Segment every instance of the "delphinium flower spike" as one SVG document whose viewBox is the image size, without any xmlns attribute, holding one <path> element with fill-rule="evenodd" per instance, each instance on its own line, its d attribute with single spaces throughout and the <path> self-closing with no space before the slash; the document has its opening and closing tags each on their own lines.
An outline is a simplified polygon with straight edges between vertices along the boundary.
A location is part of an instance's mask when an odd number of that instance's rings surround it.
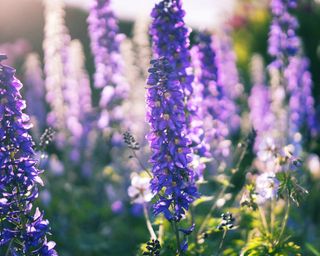
<svg viewBox="0 0 320 256">
<path fill-rule="evenodd" d="M 123 37 L 123 35 L 119 33 L 118 22 L 116 17 L 111 7 L 111 0 L 93 0 L 92 5 L 88 19 L 89 29 L 89 34 L 91 41 L 91 50 L 94 57 L 95 67 L 96 68 L 94 78 L 95 87 L 102 89 L 99 105 L 101 109 L 101 116 L 98 125 L 101 129 L 107 130 L 107 127 L 111 133 L 110 127 L 121 126 L 123 119 L 123 100 L 127 98 L 129 88 L 123 73 L 124 71 L 122 57 L 120 51 L 120 43 Z"/>
<path fill-rule="evenodd" d="M 199 102 L 201 111 L 200 112 L 204 121 L 204 139 L 206 144 L 210 146 L 210 152 L 212 155 L 215 168 L 224 167 L 231 154 L 231 142 L 229 138 L 232 129 L 228 124 L 232 123 L 233 118 L 237 119 L 236 108 L 234 101 L 227 93 L 227 84 L 223 84 L 224 80 L 222 80 L 220 76 L 223 70 L 222 65 L 217 57 L 217 51 L 219 51 L 214 43 L 213 36 L 205 32 L 198 34 L 198 43 L 195 47 L 197 52 L 196 58 L 198 63 L 195 68 L 196 72 L 196 80 L 203 87 L 200 95 L 201 101 Z M 200 90 L 198 86 L 194 91 Z"/>
<path fill-rule="evenodd" d="M 152 37 L 154 57 L 166 57 L 172 66 L 176 73 L 184 94 L 184 106 L 187 113 L 186 125 L 187 125 L 186 135 L 190 140 L 192 151 L 192 158 L 195 159 L 194 164 L 197 170 L 198 176 L 201 176 L 204 167 L 201 163 L 197 165 L 198 160 L 205 155 L 205 152 L 200 152 L 207 149 L 203 143 L 204 133 L 201 120 L 198 112 L 201 111 L 197 105 L 198 100 L 197 95 L 193 95 L 193 87 L 198 85 L 193 84 L 194 78 L 191 66 L 191 54 L 189 48 L 190 44 L 189 35 L 191 30 L 185 24 L 184 20 L 185 12 L 183 9 L 181 0 L 163 0 L 156 4 L 151 13 L 152 21 L 149 32 Z"/>
<path fill-rule="evenodd" d="M 184 110 L 184 97 L 182 88 L 178 79 L 178 75 L 174 71 L 165 57 L 151 61 L 152 67 L 149 69 L 150 75 L 147 81 L 147 119 L 151 130 L 147 137 L 152 150 L 152 156 L 150 161 L 152 164 L 152 172 L 154 176 L 151 182 L 151 190 L 158 195 L 158 200 L 154 205 L 154 212 L 156 215 L 162 212 L 169 221 L 180 221 L 197 195 L 197 190 L 194 184 L 194 172 L 189 166 L 191 159 L 190 157 L 191 151 L 188 146 L 189 143 L 186 137 L 186 118 Z"/>
<path fill-rule="evenodd" d="M 215 52 L 216 56 L 217 73 L 218 83 L 220 87 L 226 101 L 226 107 L 228 110 L 225 117 L 227 121 L 229 129 L 232 134 L 237 132 L 240 126 L 240 122 L 239 109 L 236 102 L 242 94 L 243 90 L 243 86 L 240 82 L 240 80 L 236 63 L 236 55 L 233 46 L 232 42 L 231 31 L 225 28 L 225 29 L 212 38 L 212 46 Z"/>
<path fill-rule="evenodd" d="M 44 130 L 46 126 L 46 108 L 44 100 L 45 100 L 45 88 L 42 69 L 41 64 L 39 57 L 37 53 L 31 53 L 27 55 L 24 65 L 24 81 L 26 92 L 26 99 L 28 103 L 26 110 L 27 113 L 30 117 L 34 126 L 32 130 L 34 137 L 39 139 L 41 134 Z"/>
<path fill-rule="evenodd" d="M 15 71 L 13 68 L 0 64 L 0 142 L 0 165 L 1 169 L 0 180 L 0 217 L 1 221 L 0 230 L 0 254 L 14 256 L 19 255 L 52 256 L 57 255 L 54 249 L 55 243 L 47 241 L 46 235 L 49 234 L 49 222 L 43 218 L 43 213 L 38 208 L 34 210 L 33 203 L 38 195 L 38 184 L 44 185 L 39 175 L 41 171 L 37 169 L 32 139 L 28 132 L 30 127 L 29 116 L 21 112 L 25 107 L 25 103 L 22 99 L 20 92 L 22 85 L 14 76 Z M 0 61 L 6 58 L 4 55 L 0 55 Z"/>
<path fill-rule="evenodd" d="M 68 51 L 68 61 L 66 65 L 66 68 L 68 75 L 66 79 L 65 96 L 66 111 L 67 117 L 66 122 L 68 133 L 68 146 L 70 146 L 70 158 L 76 165 L 81 160 L 81 155 L 86 148 L 86 144 L 87 136 L 91 128 L 90 116 L 92 112 L 91 91 L 89 77 L 84 67 L 85 63 L 84 55 L 81 43 L 77 40 L 71 40 Z"/>
<path fill-rule="evenodd" d="M 285 92 L 289 101 L 288 112 L 288 127 L 289 133 L 287 143 L 292 143 L 295 147 L 295 154 L 299 154 L 301 146 L 301 131 L 305 123 L 311 132 L 311 135 L 316 135 L 318 131 L 315 115 L 314 104 L 314 100 L 312 96 L 312 81 L 310 73 L 308 70 L 308 60 L 303 56 L 301 40 L 297 34 L 297 29 L 299 25 L 298 20 L 289 11 L 297 7 L 297 0 L 271 0 L 271 9 L 273 17 L 269 35 L 269 44 L 268 53 L 274 58 L 269 68 L 278 70 L 280 77 L 280 81 L 285 87 Z"/>
<path fill-rule="evenodd" d="M 251 78 L 253 86 L 248 100 L 250 111 L 250 119 L 252 126 L 256 133 L 254 148 L 257 152 L 259 146 L 264 140 L 264 138 L 272 136 L 272 130 L 274 126 L 275 118 L 271 110 L 271 96 L 269 88 L 265 85 L 266 81 L 265 82 L 264 67 L 262 57 L 259 55 L 253 55 L 251 62 Z"/>
<path fill-rule="evenodd" d="M 43 48 L 45 60 L 44 63 L 46 94 L 46 100 L 50 107 L 50 111 L 47 117 L 47 121 L 48 125 L 54 127 L 57 131 L 56 142 L 59 147 L 63 147 L 66 137 L 65 133 L 66 129 L 65 119 L 66 121 L 66 111 L 64 101 L 64 94 L 66 79 L 66 72 L 65 68 L 67 60 L 67 51 L 70 40 L 70 37 L 67 29 L 64 23 L 64 5 L 62 0 L 50 1 L 52 0 L 43 0 L 45 11 L 45 22 Z"/>
</svg>

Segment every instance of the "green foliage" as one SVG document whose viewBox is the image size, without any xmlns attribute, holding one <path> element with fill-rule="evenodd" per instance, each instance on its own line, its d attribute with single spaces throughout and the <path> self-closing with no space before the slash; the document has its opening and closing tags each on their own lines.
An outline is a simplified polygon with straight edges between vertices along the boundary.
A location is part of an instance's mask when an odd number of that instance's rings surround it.
<svg viewBox="0 0 320 256">
<path fill-rule="evenodd" d="M 297 179 L 293 176 L 293 172 L 279 172 L 278 174 L 277 172 L 277 177 L 280 182 L 279 195 L 283 196 L 281 197 L 287 196 L 299 207 L 300 203 L 308 193 L 308 191 L 298 184 L 298 183 Z"/>
</svg>

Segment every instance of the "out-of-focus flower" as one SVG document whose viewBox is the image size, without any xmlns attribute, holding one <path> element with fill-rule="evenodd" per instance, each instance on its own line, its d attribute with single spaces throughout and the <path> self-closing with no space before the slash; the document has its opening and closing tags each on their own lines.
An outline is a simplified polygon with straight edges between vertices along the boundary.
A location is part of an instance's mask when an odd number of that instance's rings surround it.
<svg viewBox="0 0 320 256">
<path fill-rule="evenodd" d="M 133 203 L 142 204 L 149 202 L 150 202 L 154 195 L 151 191 L 150 184 L 150 180 L 152 180 L 148 177 L 143 177 L 137 173 L 133 173 L 131 176 L 131 185 L 128 189 L 128 194 L 130 198 L 131 198 Z"/>
<path fill-rule="evenodd" d="M 256 199 L 258 204 L 262 204 L 271 199 L 276 199 L 280 184 L 279 180 L 276 178 L 275 173 L 271 172 L 267 172 L 259 175 L 256 180 L 256 191 L 257 195 Z"/>
<path fill-rule="evenodd" d="M 197 195 L 197 190 L 194 184 L 194 171 L 188 167 L 192 160 L 190 157 L 191 151 L 188 146 L 189 142 L 185 135 L 186 127 L 186 118 L 184 110 L 184 94 L 177 75 L 165 57 L 160 59 L 151 61 L 152 67 L 149 69 L 150 75 L 147 82 L 147 119 L 151 130 L 147 137 L 152 150 L 152 156 L 150 160 L 152 164 L 152 172 L 154 176 L 151 182 L 151 188 L 154 193 L 158 194 L 159 198 L 154 207 L 154 214 L 163 213 L 168 220 L 179 221 L 184 215 L 190 204 Z"/>
<path fill-rule="evenodd" d="M 314 154 L 310 154 L 307 158 L 306 162 L 307 166 L 311 173 L 311 174 L 314 178 L 319 180 L 320 178 L 320 159 L 318 155 Z"/>
<path fill-rule="evenodd" d="M 67 135 L 66 134 L 66 122 L 67 118 L 66 113 L 66 108 L 64 100 L 64 92 L 66 85 L 66 64 L 68 60 L 67 52 L 70 41 L 70 36 L 64 22 L 64 4 L 62 0 L 50 1 L 52 0 L 44 0 L 45 13 L 44 15 L 45 19 L 44 36 L 43 46 L 44 56 L 44 70 L 45 76 L 46 100 L 50 107 L 50 111 L 47 116 L 47 124 L 57 130 L 57 134 L 55 138 L 56 145 L 61 149 L 65 144 Z"/>
<path fill-rule="evenodd" d="M 28 132 L 31 126 L 29 122 L 29 116 L 22 112 L 25 108 L 25 104 L 19 92 L 23 85 L 14 77 L 15 71 L 13 68 L 0 64 L 0 151 L 0 167 L 2 171 L 0 177 L 0 211 L 1 221 L 0 242 L 1 246 L 9 246 L 8 251 L 11 255 L 21 255 L 52 256 L 57 255 L 54 249 L 55 242 L 48 242 L 46 237 L 50 230 L 48 221 L 43 218 L 43 214 L 37 208 L 33 214 L 33 204 L 38 195 L 38 184 L 43 185 L 43 182 L 40 177 L 41 171 L 37 169 L 36 165 L 35 154 L 33 150 L 33 142 Z M 0 61 L 7 57 L 3 55 L 0 55 Z"/>
<path fill-rule="evenodd" d="M 31 53 L 27 55 L 24 65 L 24 81 L 26 93 L 26 99 L 28 103 L 26 110 L 29 115 L 34 126 L 33 125 L 32 131 L 35 138 L 39 139 L 41 134 L 44 130 L 46 126 L 46 108 L 44 100 L 45 100 L 45 87 L 43 77 L 43 73 L 39 57 L 37 53 Z"/>
<path fill-rule="evenodd" d="M 123 206 L 124 208 L 122 201 L 120 200 L 115 200 L 117 201 L 113 202 L 111 206 L 112 212 L 117 213 L 121 213 L 123 210 Z"/>
<path fill-rule="evenodd" d="M 62 162 L 60 161 L 56 155 L 51 155 L 49 161 L 49 166 L 50 172 L 51 170 L 53 174 L 58 176 L 63 174 L 64 170 L 64 166 Z"/>
<path fill-rule="evenodd" d="M 93 0 L 88 19 L 89 29 L 89 34 L 91 41 L 91 50 L 93 54 L 96 69 L 94 77 L 94 83 L 96 87 L 102 89 L 99 105 L 101 110 L 101 115 L 97 125 L 108 134 L 115 132 L 110 129 L 118 129 L 117 126 L 122 124 L 124 116 L 122 104 L 123 104 L 123 100 L 127 98 L 129 87 L 123 74 L 124 70 L 122 57 L 120 53 L 120 42 L 122 41 L 123 35 L 119 33 L 118 22 L 113 11 L 111 10 L 110 0 Z"/>
<path fill-rule="evenodd" d="M 258 55 L 253 55 L 251 62 L 251 74 L 252 82 L 254 86 L 251 90 L 250 96 L 248 100 L 250 109 L 250 119 L 252 126 L 256 133 L 254 148 L 257 152 L 260 143 L 264 140 L 264 136 L 265 137 L 271 136 L 272 130 L 274 126 L 275 118 L 271 110 L 271 97 L 270 90 L 265 84 L 264 71 L 264 67 L 262 57 Z"/>
<path fill-rule="evenodd" d="M 262 161 L 267 161 L 275 158 L 277 151 L 276 152 L 277 148 L 274 139 L 270 137 L 265 137 L 264 139 L 259 145 L 257 154 L 258 158 Z"/>
</svg>

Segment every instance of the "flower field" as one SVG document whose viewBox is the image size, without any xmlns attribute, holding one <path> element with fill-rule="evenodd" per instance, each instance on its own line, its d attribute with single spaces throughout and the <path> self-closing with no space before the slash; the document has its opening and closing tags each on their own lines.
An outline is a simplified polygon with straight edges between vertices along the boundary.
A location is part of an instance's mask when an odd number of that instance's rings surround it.
<svg viewBox="0 0 320 256">
<path fill-rule="evenodd" d="M 189 0 L 158 0 L 153 2 L 147 16 L 139 15 L 124 20 L 116 9 L 116 0 L 90 0 L 90 8 L 73 7 L 62 0 L 1 1 L 0 39 L 0 256 L 160 256 L 320 256 L 320 30 L 320 2 L 316 0 L 239 0 L 217 5 L 217 9 L 231 3 L 228 13 L 211 27 L 209 19 L 204 24 L 188 23 L 190 17 L 198 19 L 191 9 L 185 7 Z M 134 6 L 128 1 L 128 10 Z M 85 6 L 86 0 L 77 2 Z"/>
</svg>

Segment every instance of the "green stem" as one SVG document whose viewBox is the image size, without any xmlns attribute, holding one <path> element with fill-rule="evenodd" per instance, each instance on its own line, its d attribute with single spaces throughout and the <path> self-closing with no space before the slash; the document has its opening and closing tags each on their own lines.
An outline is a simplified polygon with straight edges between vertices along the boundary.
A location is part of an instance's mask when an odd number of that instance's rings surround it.
<svg viewBox="0 0 320 256">
<path fill-rule="evenodd" d="M 272 237 L 274 235 L 275 219 L 275 206 L 276 202 L 274 197 L 271 202 L 270 210 L 270 214 L 271 216 L 270 215 L 271 227 L 271 233 Z"/>
<path fill-rule="evenodd" d="M 144 165 L 140 159 L 137 155 L 135 151 L 135 150 L 132 149 L 132 152 L 134 156 L 137 160 L 141 168 L 147 173 L 150 178 L 152 178 L 152 174 L 150 172 Z"/>
<path fill-rule="evenodd" d="M 174 221 L 172 223 L 174 231 L 175 231 L 176 240 L 177 244 L 177 248 L 178 254 L 179 256 L 183 256 L 183 252 L 181 251 L 180 240 L 179 232 L 178 228 L 178 224 Z"/>
<path fill-rule="evenodd" d="M 264 228 L 267 233 L 269 233 L 269 229 L 265 215 L 265 213 L 261 207 L 259 206 L 258 205 L 258 209 L 262 223 Z"/>
<path fill-rule="evenodd" d="M 290 205 L 290 200 L 291 199 L 287 198 L 287 202 L 285 215 L 282 223 L 281 230 L 279 236 L 277 240 L 277 243 L 279 243 L 283 235 L 288 221 L 291 204 Z"/>
<path fill-rule="evenodd" d="M 213 212 L 216 208 L 217 206 L 217 202 L 220 197 L 222 197 L 222 196 L 225 192 L 227 188 L 227 186 L 224 186 L 222 190 L 220 192 L 217 198 L 217 200 L 215 200 L 206 216 L 199 229 L 197 233 L 197 236 L 199 236 L 204 230 Z"/>
<path fill-rule="evenodd" d="M 143 205 L 143 209 L 146 222 L 147 227 L 150 234 L 151 238 L 152 239 L 156 240 L 157 238 L 157 237 L 152 226 L 148 212 L 145 202 Z"/>
<path fill-rule="evenodd" d="M 9 256 L 10 250 L 13 243 L 13 240 L 15 239 L 12 238 L 7 249 L 5 256 Z"/>
<path fill-rule="evenodd" d="M 159 226 L 158 233 L 158 239 L 160 244 L 164 243 L 163 242 L 164 230 L 164 218 L 165 217 L 161 216 L 161 222 Z"/>
<path fill-rule="evenodd" d="M 227 229 L 224 229 L 223 235 L 221 240 L 219 244 L 218 250 L 216 256 L 217 256 L 221 253 L 220 252 L 222 249 L 223 244 L 227 233 Z"/>
</svg>

